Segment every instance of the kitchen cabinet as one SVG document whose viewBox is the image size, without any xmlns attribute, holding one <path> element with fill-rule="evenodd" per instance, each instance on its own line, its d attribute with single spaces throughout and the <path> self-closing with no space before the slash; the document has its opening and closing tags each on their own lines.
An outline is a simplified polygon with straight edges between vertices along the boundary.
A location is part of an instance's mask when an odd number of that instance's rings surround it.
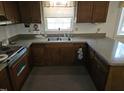
<svg viewBox="0 0 124 93">
<path fill-rule="evenodd" d="M 22 86 L 29 73 L 29 65 L 27 55 L 27 53 L 26 53 L 18 59 L 9 69 L 11 80 L 13 88 L 13 90 L 20 90 L 20 89 Z"/>
<path fill-rule="evenodd" d="M 105 90 L 107 78 L 109 70 L 109 68 L 107 64 L 105 64 L 101 57 L 99 57 L 93 49 L 89 47 L 89 55 L 88 53 L 89 57 L 88 55 L 89 59 L 87 62 L 87 67 L 91 77 L 93 80 L 95 85 L 98 90 Z"/>
<path fill-rule="evenodd" d="M 87 22 L 91 22 L 92 18 L 93 6 L 93 2 L 84 1 L 80 1 L 78 2 L 77 13 L 77 23 L 82 23 L 85 22 L 83 23 Z"/>
<path fill-rule="evenodd" d="M 12 90 L 9 78 L 8 73 L 6 68 L 4 68 L 4 69 L 0 71 L 0 90 Z"/>
<path fill-rule="evenodd" d="M 32 44 L 30 50 L 30 57 L 31 55 L 30 59 L 32 60 L 32 65 L 45 65 L 46 64 L 44 59 L 45 55 L 44 56 L 45 52 L 45 44 L 40 44 L 34 43 L 36 44 Z M 48 52 L 49 54 L 49 51 Z"/>
<path fill-rule="evenodd" d="M 116 66 L 118 65 L 112 65 L 108 64 L 108 62 L 93 49 L 89 46 L 87 46 L 87 57 L 86 66 L 91 77 L 97 89 L 99 90 L 116 91 L 114 90 L 119 91 L 120 91 L 124 90 L 124 69 L 123 65 L 121 66 L 122 65 Z"/>
<path fill-rule="evenodd" d="M 107 78 L 108 73 L 108 69 L 105 67 L 104 66 L 99 58 L 96 57 L 98 56 L 95 56 L 94 61 L 95 62 L 94 65 L 94 80 L 96 85 L 99 90 L 104 90 L 105 88 L 105 86 Z"/>
<path fill-rule="evenodd" d="M 109 2 L 107 1 L 80 1 L 78 2 L 77 11 L 77 23 L 96 23 L 99 22 L 97 23 L 102 22 L 106 22 L 107 15 L 108 11 Z"/>
<path fill-rule="evenodd" d="M 76 53 L 74 44 L 64 44 L 60 46 L 60 55 L 61 59 L 60 57 L 60 62 L 64 65 L 74 65 L 76 62 Z"/>
<path fill-rule="evenodd" d="M 17 2 L 13 1 L 4 1 L 3 3 L 5 11 L 5 14 L 8 20 L 12 21 L 14 23 L 18 23 L 20 21 L 20 17 L 19 13 L 18 6 Z"/>
<path fill-rule="evenodd" d="M 56 65 L 61 64 L 60 57 L 60 48 L 59 44 L 45 44 L 45 50 L 46 50 L 44 58 L 45 58 L 45 61 L 47 65 Z"/>
<path fill-rule="evenodd" d="M 40 23 L 41 21 L 41 16 L 40 11 L 41 13 L 40 8 L 40 1 L 19 1 L 21 2 L 17 2 L 19 3 L 19 7 L 21 18 L 21 22 L 24 23 Z"/>
<path fill-rule="evenodd" d="M 0 15 L 2 15 L 6 17 L 9 21 L 12 21 L 12 23 L 18 23 L 20 21 L 20 17 L 18 9 L 18 5 L 16 1 L 0 1 Z"/>
<path fill-rule="evenodd" d="M 93 24 L 95 22 L 106 22 L 107 15 L 108 11 L 109 2 L 105 1 L 107 2 L 103 1 L 96 1 L 95 3 L 94 1 L 93 9 L 92 20 Z"/>
<path fill-rule="evenodd" d="M 110 66 L 108 77 L 106 83 L 107 81 L 106 85 L 105 90 L 110 91 L 124 91 L 124 66 L 120 66 L 122 65 L 118 66 Z"/>
<path fill-rule="evenodd" d="M 76 64 L 77 58 L 77 52 L 80 47 L 82 47 L 83 49 L 84 44 L 82 43 L 74 43 L 76 44 L 72 43 L 50 43 L 42 44 L 34 43 L 33 45 L 32 43 L 31 50 L 31 54 L 34 66 L 35 65 L 72 65 Z"/>
<path fill-rule="evenodd" d="M 3 3 L 4 2 L 0 1 L 0 15 L 5 15 L 4 6 L 3 8 Z"/>
</svg>

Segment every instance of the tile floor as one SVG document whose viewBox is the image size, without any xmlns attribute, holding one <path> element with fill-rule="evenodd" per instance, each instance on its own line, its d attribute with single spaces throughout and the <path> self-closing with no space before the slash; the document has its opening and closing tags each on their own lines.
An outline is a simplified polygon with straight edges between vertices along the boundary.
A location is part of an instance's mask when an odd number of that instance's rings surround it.
<svg viewBox="0 0 124 93">
<path fill-rule="evenodd" d="M 86 69 L 84 66 L 46 66 L 44 67 L 34 67 L 25 83 L 23 87 L 22 86 L 22 91 L 92 91 L 96 90 L 95 86 Z"/>
</svg>

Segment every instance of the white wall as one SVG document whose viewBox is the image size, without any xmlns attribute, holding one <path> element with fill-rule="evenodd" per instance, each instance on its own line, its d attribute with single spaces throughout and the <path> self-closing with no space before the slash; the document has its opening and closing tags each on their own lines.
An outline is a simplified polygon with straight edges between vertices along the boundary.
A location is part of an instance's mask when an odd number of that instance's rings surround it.
<svg viewBox="0 0 124 93">
<path fill-rule="evenodd" d="M 6 33 L 5 26 L 1 26 L 0 29 L 0 41 L 6 38 L 7 37 Z"/>
<path fill-rule="evenodd" d="M 117 1 L 111 1 L 109 5 L 108 15 L 107 18 L 106 23 L 101 23 L 97 24 L 96 22 L 96 24 L 88 23 L 81 23 L 75 24 L 75 28 L 74 26 L 75 29 L 73 33 L 95 33 L 98 31 L 96 30 L 100 28 L 100 32 L 98 33 L 106 33 L 107 35 L 107 37 L 114 38 L 115 35 L 117 31 L 117 24 L 119 19 L 118 18 L 119 10 L 120 10 L 119 6 L 119 2 Z M 19 34 L 26 34 L 41 33 L 39 32 L 33 31 L 33 24 L 32 24 L 30 29 L 28 29 L 24 27 L 24 24 L 17 24 L 15 25 L 10 25 L 5 27 L 5 29 L 2 28 L 4 27 L 0 27 L 0 41 L 5 38 L 6 34 L 6 30 L 7 32 L 7 36 L 9 37 Z M 40 24 L 38 26 L 42 33 L 44 33 L 43 26 L 44 25 Z"/>
</svg>

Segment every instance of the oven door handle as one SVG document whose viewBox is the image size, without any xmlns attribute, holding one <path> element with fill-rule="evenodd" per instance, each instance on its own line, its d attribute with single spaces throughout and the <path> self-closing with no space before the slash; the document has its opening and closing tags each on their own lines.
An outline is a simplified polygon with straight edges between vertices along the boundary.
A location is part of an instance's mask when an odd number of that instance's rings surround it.
<svg viewBox="0 0 124 93">
<path fill-rule="evenodd" d="M 26 63 L 17 74 L 18 77 L 23 71 L 26 67 Z"/>
</svg>

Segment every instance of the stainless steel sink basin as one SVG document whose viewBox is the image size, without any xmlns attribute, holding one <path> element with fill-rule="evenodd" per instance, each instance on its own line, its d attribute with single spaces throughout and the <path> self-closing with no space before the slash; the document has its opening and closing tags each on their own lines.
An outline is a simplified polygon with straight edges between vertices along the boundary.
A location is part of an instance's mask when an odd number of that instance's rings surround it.
<svg viewBox="0 0 124 93">
<path fill-rule="evenodd" d="M 48 37 L 48 41 L 71 41 L 71 38 L 69 37 Z"/>
</svg>

